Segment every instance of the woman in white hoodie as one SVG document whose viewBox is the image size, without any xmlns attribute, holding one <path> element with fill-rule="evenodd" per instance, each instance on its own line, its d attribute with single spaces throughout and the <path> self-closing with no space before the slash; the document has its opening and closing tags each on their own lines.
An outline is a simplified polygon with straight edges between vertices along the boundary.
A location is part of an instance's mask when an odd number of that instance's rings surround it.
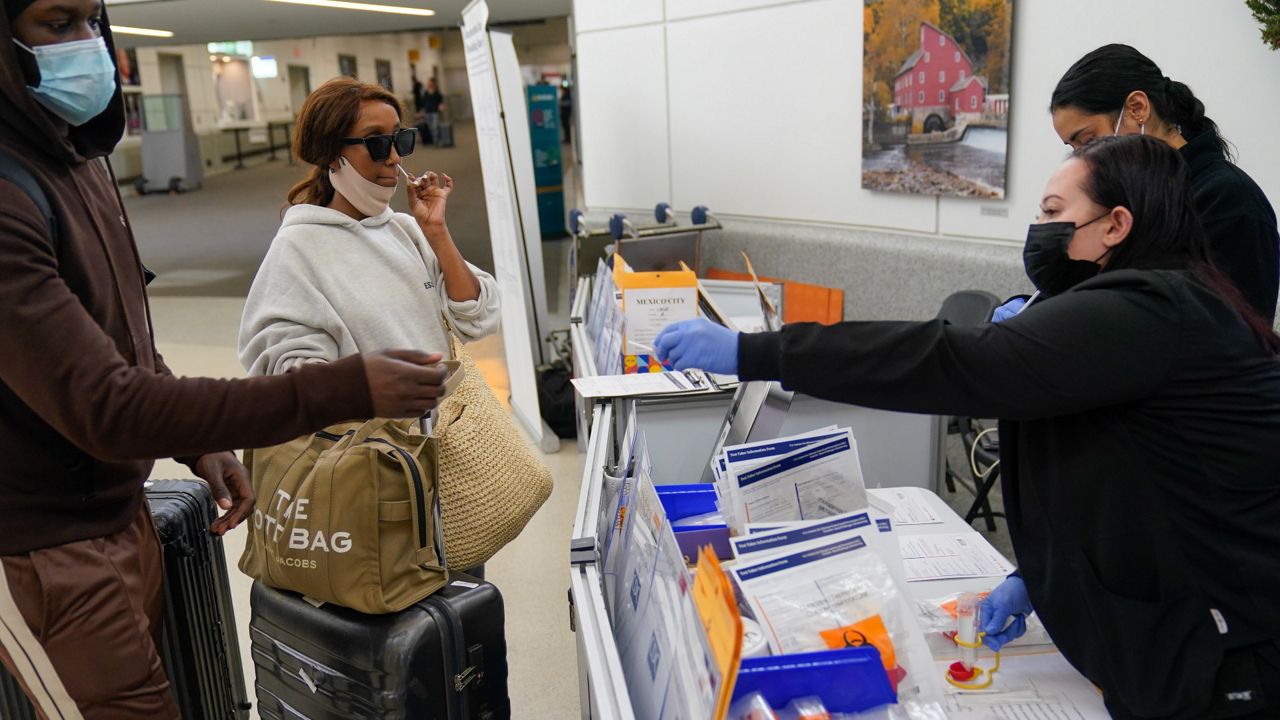
<svg viewBox="0 0 1280 720">
<path fill-rule="evenodd" d="M 328 81 L 309 96 L 298 115 L 294 154 L 314 166 L 309 176 L 288 193 L 289 208 L 252 285 L 242 319 L 238 356 L 250 376 L 284 373 L 298 363 L 332 361 L 351 354 L 400 347 L 450 354 L 443 315 L 464 343 L 494 333 L 499 325 L 499 299 L 495 278 L 466 262 L 454 243 L 445 221 L 446 204 L 454 182 L 446 175 L 428 172 L 417 182 L 399 166 L 402 157 L 414 151 L 415 131 L 402 128 L 399 100 L 381 87 L 344 77 Z M 411 214 L 396 213 L 388 206 L 402 174 L 409 180 L 407 191 Z"/>
</svg>

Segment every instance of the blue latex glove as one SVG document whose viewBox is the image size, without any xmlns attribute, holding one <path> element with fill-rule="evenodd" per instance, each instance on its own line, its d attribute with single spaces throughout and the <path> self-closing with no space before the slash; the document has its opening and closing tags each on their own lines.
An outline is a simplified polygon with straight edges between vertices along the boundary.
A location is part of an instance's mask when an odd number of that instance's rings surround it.
<svg viewBox="0 0 1280 720">
<path fill-rule="evenodd" d="M 993 651 L 999 651 L 1004 645 L 1026 633 L 1026 616 L 1033 611 L 1024 581 L 1020 576 L 1010 576 L 992 591 L 983 601 L 980 606 L 981 631 L 986 633 L 983 643 Z"/>
<path fill-rule="evenodd" d="M 677 370 L 695 368 L 719 374 L 738 374 L 738 333 L 703 318 L 676 322 L 664 328 L 654 341 L 653 346 L 660 360 Z"/>
<path fill-rule="evenodd" d="M 1018 313 L 1028 301 L 1027 298 L 1017 297 L 996 308 L 993 314 L 992 323 L 999 323 L 1012 317 Z"/>
</svg>

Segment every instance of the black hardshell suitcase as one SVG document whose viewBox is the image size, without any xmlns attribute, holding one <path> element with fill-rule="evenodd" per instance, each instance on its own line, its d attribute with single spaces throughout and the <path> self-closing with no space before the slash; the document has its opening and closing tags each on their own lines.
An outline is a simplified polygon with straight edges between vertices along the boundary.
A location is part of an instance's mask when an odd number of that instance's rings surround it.
<svg viewBox="0 0 1280 720">
<path fill-rule="evenodd" d="M 263 720 L 350 720 L 357 718 L 420 720 L 502 720 L 511 716 L 508 694 L 503 600 L 495 585 L 453 572 L 450 583 L 435 594 L 397 614 L 369 615 L 334 605 L 315 606 L 296 593 L 274 590 L 256 582 L 252 588 L 250 632 L 259 714 Z"/>
<path fill-rule="evenodd" d="M 0 720 L 36 720 L 36 715 L 33 707 L 21 690 L 17 680 L 0 664 Z"/>
<path fill-rule="evenodd" d="M 193 480 L 160 480 L 147 483 L 146 491 L 154 523 L 164 551 L 165 581 L 165 616 L 161 655 L 184 720 L 245 720 L 251 708 L 245 684 L 222 539 L 211 535 L 208 528 L 218 512 L 207 484 Z"/>
<path fill-rule="evenodd" d="M 165 669 L 184 720 L 245 720 L 251 707 L 245 688 L 222 540 L 209 534 L 208 527 L 217 514 L 208 485 L 196 480 L 161 480 L 146 483 L 146 492 L 154 523 L 163 548 L 165 580 L 165 614 L 160 651 Z M 36 714 L 15 680 L 0 666 L 0 720 L 34 720 Z"/>
</svg>

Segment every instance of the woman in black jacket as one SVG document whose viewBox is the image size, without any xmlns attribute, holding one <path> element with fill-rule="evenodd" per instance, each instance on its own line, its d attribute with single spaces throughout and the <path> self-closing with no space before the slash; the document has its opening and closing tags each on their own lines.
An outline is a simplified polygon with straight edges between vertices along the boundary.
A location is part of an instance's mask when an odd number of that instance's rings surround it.
<svg viewBox="0 0 1280 720">
<path fill-rule="evenodd" d="M 1003 487 L 1009 528 L 1021 573 L 999 586 L 982 608 L 989 644 L 998 646 L 1021 633 L 1021 617 L 1034 608 L 1065 657 L 1102 691 L 1114 717 L 1171 718 L 1274 717 L 1280 709 L 1280 364 L 1280 339 L 1208 259 L 1204 234 L 1192 207 L 1186 165 L 1174 149 L 1150 137 L 1104 138 L 1075 151 L 1048 182 L 1038 222 L 1027 232 L 1027 271 L 1047 297 L 1000 324 L 960 328 L 941 321 L 786 325 L 781 332 L 739 335 L 701 319 L 672 325 L 654 341 L 658 354 L 679 369 L 698 367 L 751 380 L 781 380 L 785 387 L 814 396 L 888 410 L 1000 418 Z"/>
<path fill-rule="evenodd" d="M 1144 134 L 1154 136 L 1180 152 L 1188 165 L 1192 196 L 1207 236 L 1211 258 L 1266 320 L 1274 323 L 1280 274 L 1280 242 L 1275 211 L 1256 183 L 1232 161 L 1229 147 L 1189 86 L 1164 76 L 1158 65 L 1137 50 L 1127 45 L 1113 44 L 1096 49 L 1078 60 L 1063 76 L 1053 92 L 1050 108 L 1055 130 L 1064 142 L 1077 149 L 1095 138 L 1113 134 Z"/>
</svg>

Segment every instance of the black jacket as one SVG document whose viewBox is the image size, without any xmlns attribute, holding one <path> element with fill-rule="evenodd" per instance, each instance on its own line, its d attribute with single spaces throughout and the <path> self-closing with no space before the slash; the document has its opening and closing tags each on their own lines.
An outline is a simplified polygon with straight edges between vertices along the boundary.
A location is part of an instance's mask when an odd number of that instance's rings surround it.
<svg viewBox="0 0 1280 720">
<path fill-rule="evenodd" d="M 1187 164 L 1197 212 L 1206 231 L 1213 260 L 1227 275 L 1248 301 L 1270 323 L 1274 323 L 1280 279 L 1280 237 L 1275 211 L 1257 184 L 1243 171 L 1224 157 L 1211 134 L 1203 133 L 1188 142 L 1180 151 Z"/>
<path fill-rule="evenodd" d="M 743 334 L 739 346 L 740 375 L 744 380 L 779 379 L 789 390 L 888 410 L 1001 418 L 1002 482 L 1011 538 L 1034 607 L 1065 657 L 1104 692 L 1114 714 L 1150 717 L 1203 717 L 1224 650 L 1280 639 L 1280 361 L 1268 352 L 1231 307 L 1182 272 L 1129 270 L 1105 273 L 996 326 L 958 327 L 942 322 L 856 322 L 827 327 L 812 324 L 788 325 L 781 333 Z"/>
</svg>

